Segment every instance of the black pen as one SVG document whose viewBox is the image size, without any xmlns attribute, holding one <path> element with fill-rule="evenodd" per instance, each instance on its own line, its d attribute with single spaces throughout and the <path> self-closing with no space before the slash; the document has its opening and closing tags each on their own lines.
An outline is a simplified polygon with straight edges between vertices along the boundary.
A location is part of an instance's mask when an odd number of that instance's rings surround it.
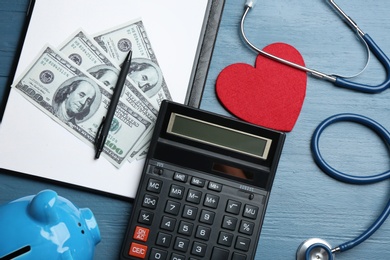
<svg viewBox="0 0 390 260">
<path fill-rule="evenodd" d="M 127 74 L 128 74 L 131 62 L 132 56 L 132 50 L 130 50 L 123 64 L 113 93 L 107 113 L 106 117 L 103 117 L 102 122 L 98 129 L 95 139 L 95 146 L 96 150 L 95 159 L 99 158 L 101 153 L 103 150 L 108 134 L 120 97 L 123 89 Z"/>
</svg>

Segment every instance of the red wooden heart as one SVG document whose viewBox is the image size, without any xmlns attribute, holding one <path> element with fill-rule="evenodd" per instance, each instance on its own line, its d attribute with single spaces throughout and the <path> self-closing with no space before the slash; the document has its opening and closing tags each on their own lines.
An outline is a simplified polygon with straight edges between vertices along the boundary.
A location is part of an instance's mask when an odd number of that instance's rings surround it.
<svg viewBox="0 0 390 260">
<path fill-rule="evenodd" d="M 223 69 L 216 80 L 216 92 L 219 99 L 226 109 L 239 118 L 248 122 L 281 131 L 291 131 L 296 123 L 302 107 L 306 91 L 307 76 L 305 72 L 295 69 L 259 55 L 256 57 L 256 63 L 255 67 L 242 63 L 232 64 Z M 298 50 L 288 44 L 282 43 L 274 43 L 264 48 L 265 51 L 274 55 L 304 66 L 304 60 Z"/>
</svg>

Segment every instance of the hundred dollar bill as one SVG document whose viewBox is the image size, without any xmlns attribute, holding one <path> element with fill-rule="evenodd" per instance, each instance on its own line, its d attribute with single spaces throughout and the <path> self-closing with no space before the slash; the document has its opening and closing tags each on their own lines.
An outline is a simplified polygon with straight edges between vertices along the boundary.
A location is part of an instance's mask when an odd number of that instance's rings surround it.
<svg viewBox="0 0 390 260">
<path fill-rule="evenodd" d="M 64 54 L 77 65 L 81 67 L 88 72 L 99 81 L 107 86 L 111 89 L 115 87 L 118 77 L 120 69 L 118 65 L 108 57 L 106 52 L 102 50 L 98 44 L 92 39 L 81 29 L 73 35 L 60 47 L 60 51 Z M 126 80 L 125 85 L 124 92 L 120 100 L 137 111 L 143 116 L 153 123 L 155 123 L 157 117 L 158 111 L 148 100 L 144 93 L 143 93 L 128 80 Z M 139 141 L 139 142 L 135 147 L 144 146 L 151 140 L 151 134 L 147 134 L 146 137 Z M 132 150 L 131 155 L 136 154 L 135 150 Z"/>
<path fill-rule="evenodd" d="M 96 134 L 103 118 L 106 114 L 110 102 L 111 94 L 108 88 L 89 76 L 88 73 L 81 70 L 75 66 L 66 58 L 62 57 L 57 50 L 47 45 L 38 57 L 20 78 L 11 86 L 18 91 L 29 101 L 88 145 L 94 146 Z M 122 102 L 119 102 L 103 152 L 103 155 L 113 164 L 118 168 L 125 162 L 129 152 L 136 145 L 137 141 L 143 138 L 152 124 Z"/>
<path fill-rule="evenodd" d="M 118 78 L 120 67 L 115 62 L 110 60 L 107 56 L 107 53 L 102 50 L 96 42 L 92 39 L 82 30 L 78 30 L 75 34 L 70 37 L 59 49 L 63 53 L 76 64 L 88 72 L 99 81 L 112 89 L 116 86 L 116 82 Z M 150 121 L 155 122 L 158 111 L 139 90 L 139 89 L 131 84 L 129 80 L 126 80 L 124 92 L 121 100 L 138 111 L 142 115 L 149 119 Z"/>
<path fill-rule="evenodd" d="M 161 70 L 158 64 L 157 59 L 147 35 L 143 24 L 141 20 L 136 20 L 101 33 L 99 33 L 92 38 L 107 52 L 109 56 L 120 64 L 122 64 L 128 51 L 132 49 L 133 53 L 132 66 L 130 67 L 129 76 L 136 86 L 148 96 L 152 104 L 157 108 L 159 108 L 162 100 L 167 99 L 171 100 L 171 96 Z"/>
</svg>

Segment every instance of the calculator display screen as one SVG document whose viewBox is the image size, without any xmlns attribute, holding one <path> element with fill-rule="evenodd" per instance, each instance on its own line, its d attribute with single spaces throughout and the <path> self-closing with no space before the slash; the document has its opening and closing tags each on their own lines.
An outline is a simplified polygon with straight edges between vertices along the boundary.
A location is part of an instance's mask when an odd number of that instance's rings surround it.
<svg viewBox="0 0 390 260">
<path fill-rule="evenodd" d="M 220 147 L 237 152 L 238 152 L 253 156 L 266 160 L 268 156 L 272 141 L 273 140 L 260 136 L 243 132 L 238 130 L 197 119 L 175 113 L 172 113 L 170 119 L 167 130 L 168 133 L 176 135 L 203 143 Z"/>
</svg>

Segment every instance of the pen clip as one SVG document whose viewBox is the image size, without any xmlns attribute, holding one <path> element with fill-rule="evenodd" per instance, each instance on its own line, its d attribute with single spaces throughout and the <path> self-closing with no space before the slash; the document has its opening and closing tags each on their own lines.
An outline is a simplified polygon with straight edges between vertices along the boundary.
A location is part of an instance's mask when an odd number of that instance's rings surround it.
<svg viewBox="0 0 390 260">
<path fill-rule="evenodd" d="M 97 131 L 95 138 L 95 148 L 96 148 L 100 145 L 99 142 L 100 144 L 99 138 L 100 140 L 101 135 L 105 120 L 105 117 L 103 117 L 102 121 Z"/>
</svg>

